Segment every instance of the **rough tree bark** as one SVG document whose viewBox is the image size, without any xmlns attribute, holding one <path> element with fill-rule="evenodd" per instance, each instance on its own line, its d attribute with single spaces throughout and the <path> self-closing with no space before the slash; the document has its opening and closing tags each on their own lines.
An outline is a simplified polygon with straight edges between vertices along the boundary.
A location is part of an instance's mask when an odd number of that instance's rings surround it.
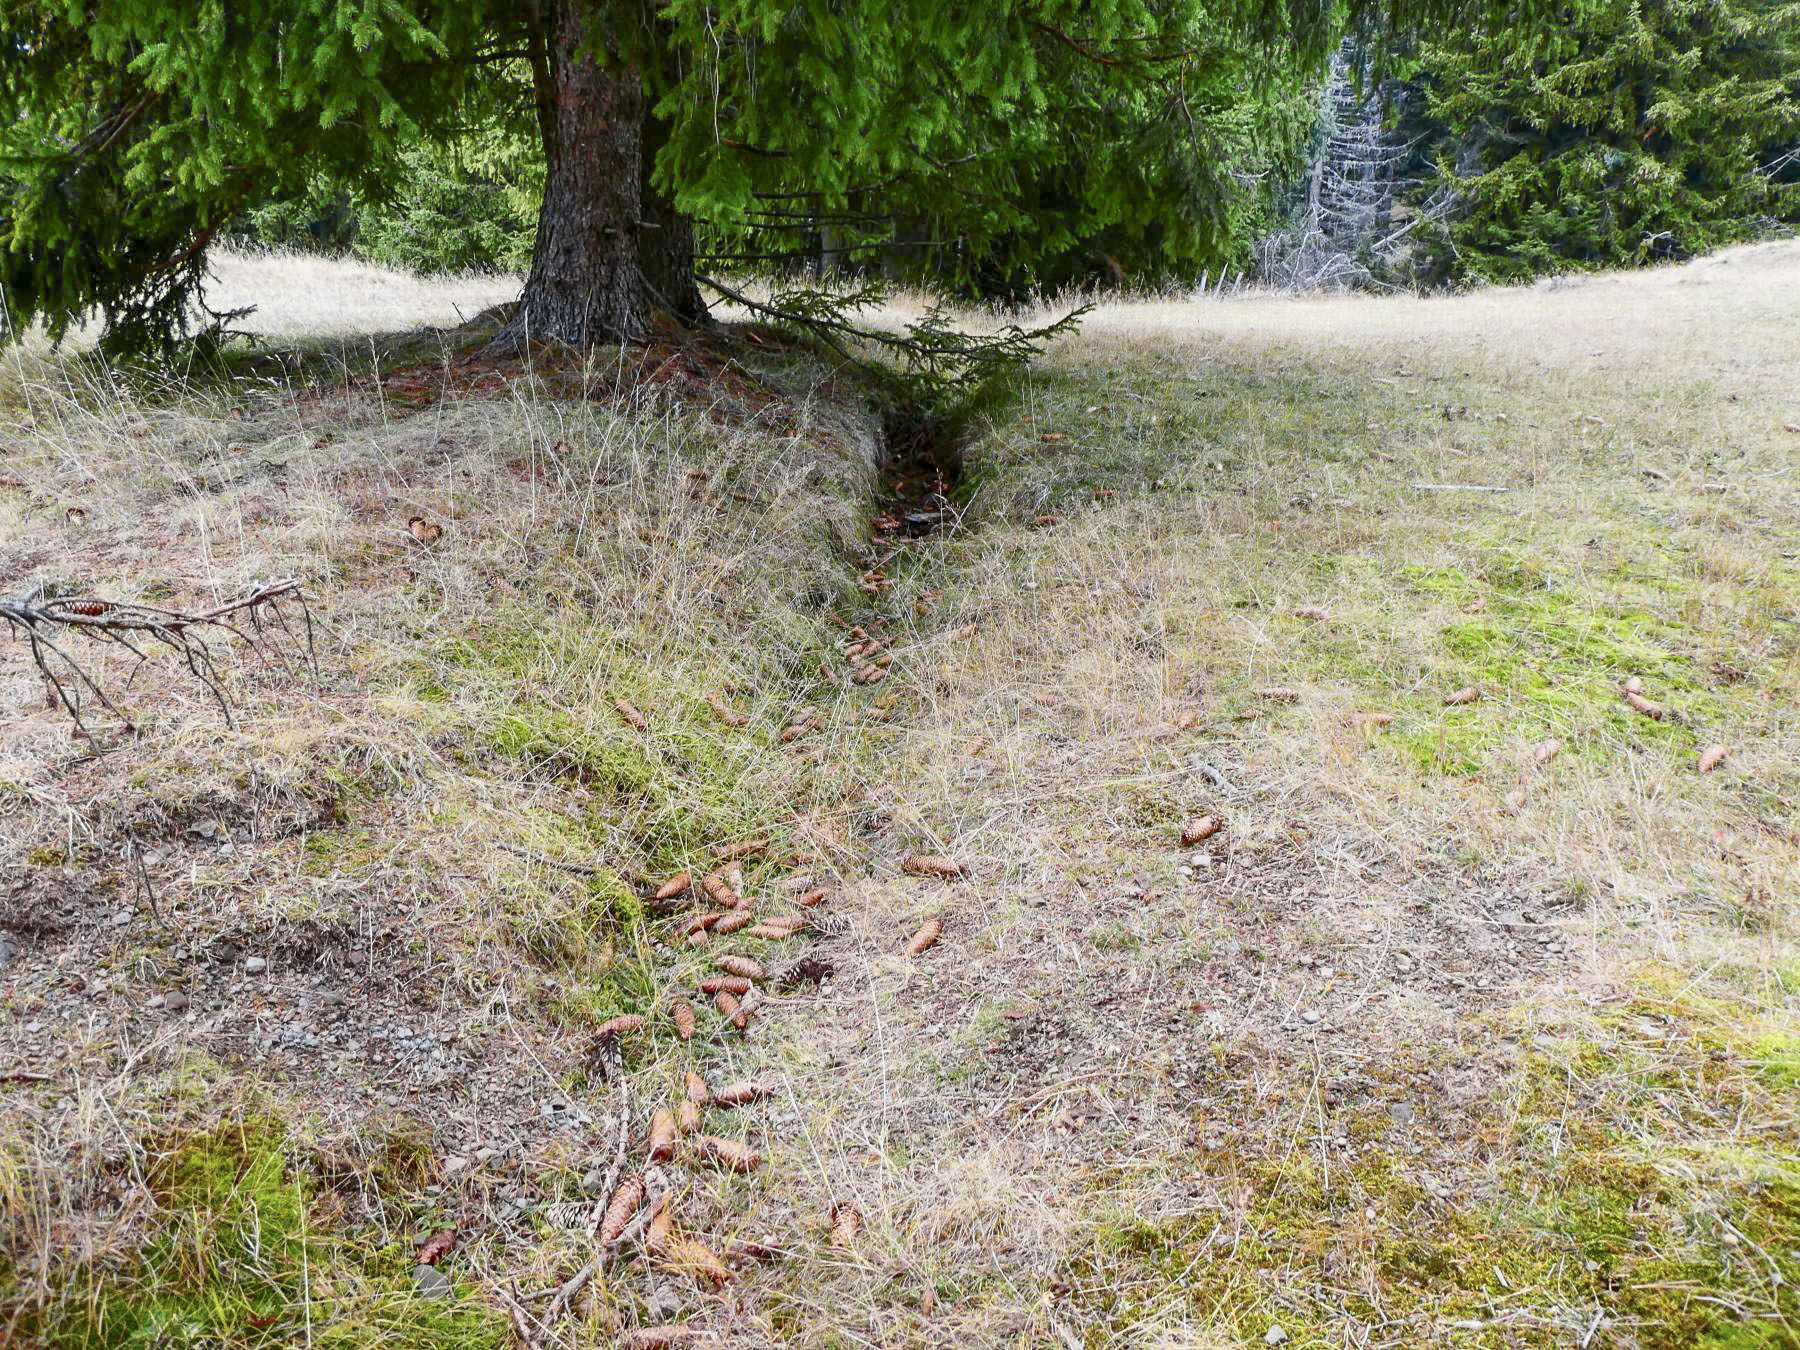
<svg viewBox="0 0 1800 1350">
<path fill-rule="evenodd" d="M 691 219 L 676 209 L 670 197 L 650 183 L 655 157 L 671 134 L 668 125 L 646 112 L 641 138 L 639 261 L 649 307 L 688 325 L 702 321 L 708 313 L 695 281 L 694 235 Z"/>
<path fill-rule="evenodd" d="M 497 341 L 508 346 L 526 338 L 580 344 L 643 339 L 656 310 L 692 323 L 705 312 L 695 285 L 691 223 L 649 185 L 650 164 L 668 133 L 649 114 L 642 73 L 631 65 L 595 59 L 620 6 L 601 0 L 545 0 L 539 9 L 532 64 L 548 175 L 530 269 L 518 309 Z"/>
</svg>

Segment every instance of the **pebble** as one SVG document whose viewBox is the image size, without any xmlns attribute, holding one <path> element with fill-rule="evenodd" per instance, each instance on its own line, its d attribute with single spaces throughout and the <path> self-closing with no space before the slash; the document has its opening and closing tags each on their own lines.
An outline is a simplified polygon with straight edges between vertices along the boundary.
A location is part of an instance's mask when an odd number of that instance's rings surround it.
<svg viewBox="0 0 1800 1350">
<path fill-rule="evenodd" d="M 599 1168 L 593 1168 L 583 1175 L 580 1181 L 580 1186 L 583 1192 L 590 1195 L 597 1194 L 605 1179 L 604 1174 Z"/>
<path fill-rule="evenodd" d="M 0 936 L 0 968 L 6 966 L 17 954 L 19 950 L 17 944 L 8 937 Z"/>
<path fill-rule="evenodd" d="M 1416 964 L 1412 958 L 1403 955 L 1397 958 L 1396 963 L 1397 970 L 1402 974 L 1409 973 L 1414 970 Z"/>
<path fill-rule="evenodd" d="M 24 1030 L 29 1034 L 35 1034 L 42 1031 L 42 1023 L 35 1020 L 26 1024 Z"/>
<path fill-rule="evenodd" d="M 434 1299 L 447 1297 L 453 1292 L 450 1278 L 434 1266 L 418 1265 L 413 1272 L 416 1291 L 419 1297 Z"/>
<path fill-rule="evenodd" d="M 1269 1327 L 1263 1338 L 1265 1344 L 1271 1346 L 1281 1345 L 1287 1341 L 1289 1335 L 1282 1326 L 1276 1324 Z"/>
<path fill-rule="evenodd" d="M 1307 1009 L 1302 1012 L 1302 1019 L 1309 1025 L 1315 1025 L 1320 1022 L 1322 1016 L 1320 1012 L 1314 1009 Z"/>
<path fill-rule="evenodd" d="M 1415 1115 L 1414 1109 L 1408 1102 L 1397 1102 L 1389 1110 L 1390 1119 L 1395 1123 L 1403 1125 L 1411 1122 Z"/>
<path fill-rule="evenodd" d="M 461 1156 L 453 1156 L 446 1159 L 444 1165 L 445 1175 L 457 1176 L 469 1168 L 469 1159 Z"/>
<path fill-rule="evenodd" d="M 247 975 L 261 975 L 267 970 L 267 962 L 265 958 L 257 957 L 251 957 L 246 959 L 244 966 Z"/>
<path fill-rule="evenodd" d="M 131 923 L 134 917 L 133 912 L 129 910 L 122 910 L 114 914 L 112 920 L 112 924 L 116 927 L 122 927 Z"/>
<path fill-rule="evenodd" d="M 172 1012 L 178 1012 L 187 1008 L 190 1000 L 187 994 L 179 990 L 167 992 L 163 997 L 161 1006 L 166 1010 Z"/>
</svg>

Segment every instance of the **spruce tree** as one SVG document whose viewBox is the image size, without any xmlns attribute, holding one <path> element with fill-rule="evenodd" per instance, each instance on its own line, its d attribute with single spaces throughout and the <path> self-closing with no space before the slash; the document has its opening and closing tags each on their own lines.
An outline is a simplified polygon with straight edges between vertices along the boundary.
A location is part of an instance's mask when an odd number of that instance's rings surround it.
<svg viewBox="0 0 1800 1350">
<path fill-rule="evenodd" d="M 1453 191 L 1456 203 L 1446 225 L 1446 252 L 1456 273 L 1498 281 L 1522 280 L 1544 272 L 1685 257 L 1754 234 L 1772 222 L 1800 220 L 1800 186 L 1787 171 L 1783 150 L 1800 136 L 1800 4 L 1762 0 L 1602 0 L 1531 40 L 1471 32 L 1424 42 L 1416 54 L 1441 147 L 1438 184 Z"/>
<path fill-rule="evenodd" d="M 511 106 L 537 126 L 547 175 L 530 270 L 511 334 L 579 343 L 639 337 L 658 311 L 689 321 L 703 310 L 693 260 L 694 218 L 776 236 L 823 228 L 860 243 L 901 220 L 930 222 L 932 245 L 976 254 L 1008 232 L 1034 247 L 1019 207 L 1031 162 L 1092 127 L 1130 120 L 1156 100 L 1166 150 L 1135 165 L 1123 154 L 1098 163 L 1070 192 L 1064 230 L 1094 220 L 1188 232 L 1207 218 L 1188 209 L 1224 171 L 1208 136 L 1262 89 L 1256 66 L 1323 59 L 1346 10 L 1325 0 L 981 0 L 538 0 L 447 4 L 418 0 L 277 0 L 251 7 L 214 0 L 12 0 L 0 18 L 0 274 L 11 330 L 42 320 L 53 333 L 98 310 L 115 345 L 145 346 L 191 330 L 207 244 L 247 205 L 324 178 L 357 189 L 381 184 L 410 145 L 454 137 L 475 114 Z M 1455 0 L 1392 0 L 1380 17 L 1415 19 L 1457 11 Z M 1159 202 L 1172 173 L 1189 174 L 1197 191 Z"/>
</svg>

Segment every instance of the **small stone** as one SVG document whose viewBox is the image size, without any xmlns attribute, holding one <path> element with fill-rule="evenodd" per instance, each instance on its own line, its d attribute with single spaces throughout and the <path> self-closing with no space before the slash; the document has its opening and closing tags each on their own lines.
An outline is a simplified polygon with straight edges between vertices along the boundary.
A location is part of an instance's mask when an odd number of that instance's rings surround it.
<svg viewBox="0 0 1800 1350">
<path fill-rule="evenodd" d="M 1278 1323 L 1269 1327 L 1263 1338 L 1265 1344 L 1271 1346 L 1281 1345 L 1287 1341 L 1288 1333 Z"/>
<path fill-rule="evenodd" d="M 597 1194 L 605 1180 L 604 1173 L 598 1168 L 594 1168 L 585 1173 L 580 1180 L 580 1187 L 584 1193 L 591 1195 Z"/>
<path fill-rule="evenodd" d="M 250 957 L 245 960 L 244 968 L 247 975 L 261 975 L 267 970 L 267 962 L 265 958 L 257 957 Z"/>
<path fill-rule="evenodd" d="M 42 1031 L 42 1022 L 34 1020 L 26 1024 L 24 1030 L 29 1034 L 36 1034 Z"/>
<path fill-rule="evenodd" d="M 156 995 L 147 1001 L 146 1008 L 150 1010 L 159 1010 L 163 1008 L 166 1000 L 164 995 Z"/>
<path fill-rule="evenodd" d="M 1308 1009 L 1303 1011 L 1301 1015 L 1304 1022 L 1310 1025 L 1315 1025 L 1319 1023 L 1322 1015 L 1317 1009 Z"/>
<path fill-rule="evenodd" d="M 444 1173 L 449 1176 L 457 1176 L 469 1168 L 469 1160 L 465 1157 L 453 1156 L 446 1159 L 444 1165 Z"/>
<path fill-rule="evenodd" d="M 482 1147 L 475 1154 L 476 1161 L 484 1164 L 493 1160 L 498 1154 L 498 1150 L 492 1147 Z"/>
<path fill-rule="evenodd" d="M 1408 1102 L 1398 1102 L 1391 1106 L 1389 1110 L 1390 1119 L 1396 1124 L 1403 1125 L 1411 1123 L 1415 1116 L 1414 1108 Z"/>
<path fill-rule="evenodd" d="M 420 1298 L 436 1299 L 448 1297 L 452 1292 L 452 1285 L 448 1276 L 434 1266 L 426 1265 L 418 1265 L 413 1272 L 416 1292 Z"/>
<path fill-rule="evenodd" d="M 132 911 L 128 910 L 121 910 L 114 915 L 112 919 L 112 924 L 116 927 L 122 927 L 130 924 L 133 920 L 134 916 Z"/>
<path fill-rule="evenodd" d="M 174 990 L 164 995 L 162 1005 L 165 1010 L 172 1012 L 178 1012 L 187 1008 L 190 1000 L 187 994 L 179 990 Z"/>
<path fill-rule="evenodd" d="M 1404 974 L 1412 972 L 1415 968 L 1416 963 L 1410 957 L 1402 955 L 1396 959 L 1396 968 L 1400 973 Z"/>
</svg>

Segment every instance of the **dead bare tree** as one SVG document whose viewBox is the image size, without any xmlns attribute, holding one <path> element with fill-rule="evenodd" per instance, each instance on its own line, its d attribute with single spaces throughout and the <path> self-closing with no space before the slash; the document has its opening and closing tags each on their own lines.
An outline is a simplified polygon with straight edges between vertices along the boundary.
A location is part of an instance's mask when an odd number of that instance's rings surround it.
<svg viewBox="0 0 1800 1350">
<path fill-rule="evenodd" d="M 70 652 L 71 638 L 127 651 L 137 659 L 125 681 L 128 686 L 149 658 L 148 648 L 159 645 L 175 653 L 195 680 L 211 694 L 229 724 L 235 725 L 231 702 L 211 644 L 220 640 L 236 642 L 256 654 L 264 664 L 299 663 L 314 676 L 317 670 L 312 617 L 298 581 L 290 579 L 259 587 L 247 595 L 213 609 L 191 612 L 88 596 L 48 598 L 41 587 L 18 598 L 0 599 L 0 616 L 16 636 L 22 636 L 49 688 L 52 704 L 68 712 L 81 736 L 93 737 L 83 712 L 95 704 L 120 720 L 127 731 L 136 730 L 131 718 L 104 689 L 99 678 Z"/>
<path fill-rule="evenodd" d="M 1438 194 L 1416 202 L 1424 180 L 1414 172 L 1420 141 L 1394 132 L 1387 124 L 1388 98 L 1382 87 L 1370 87 L 1367 63 L 1354 42 L 1348 39 L 1334 56 L 1321 96 L 1319 141 L 1305 183 L 1285 225 L 1255 245 L 1259 280 L 1266 285 L 1289 291 L 1350 288 L 1388 288 L 1383 276 L 1419 223 L 1440 215 L 1449 202 Z"/>
</svg>

